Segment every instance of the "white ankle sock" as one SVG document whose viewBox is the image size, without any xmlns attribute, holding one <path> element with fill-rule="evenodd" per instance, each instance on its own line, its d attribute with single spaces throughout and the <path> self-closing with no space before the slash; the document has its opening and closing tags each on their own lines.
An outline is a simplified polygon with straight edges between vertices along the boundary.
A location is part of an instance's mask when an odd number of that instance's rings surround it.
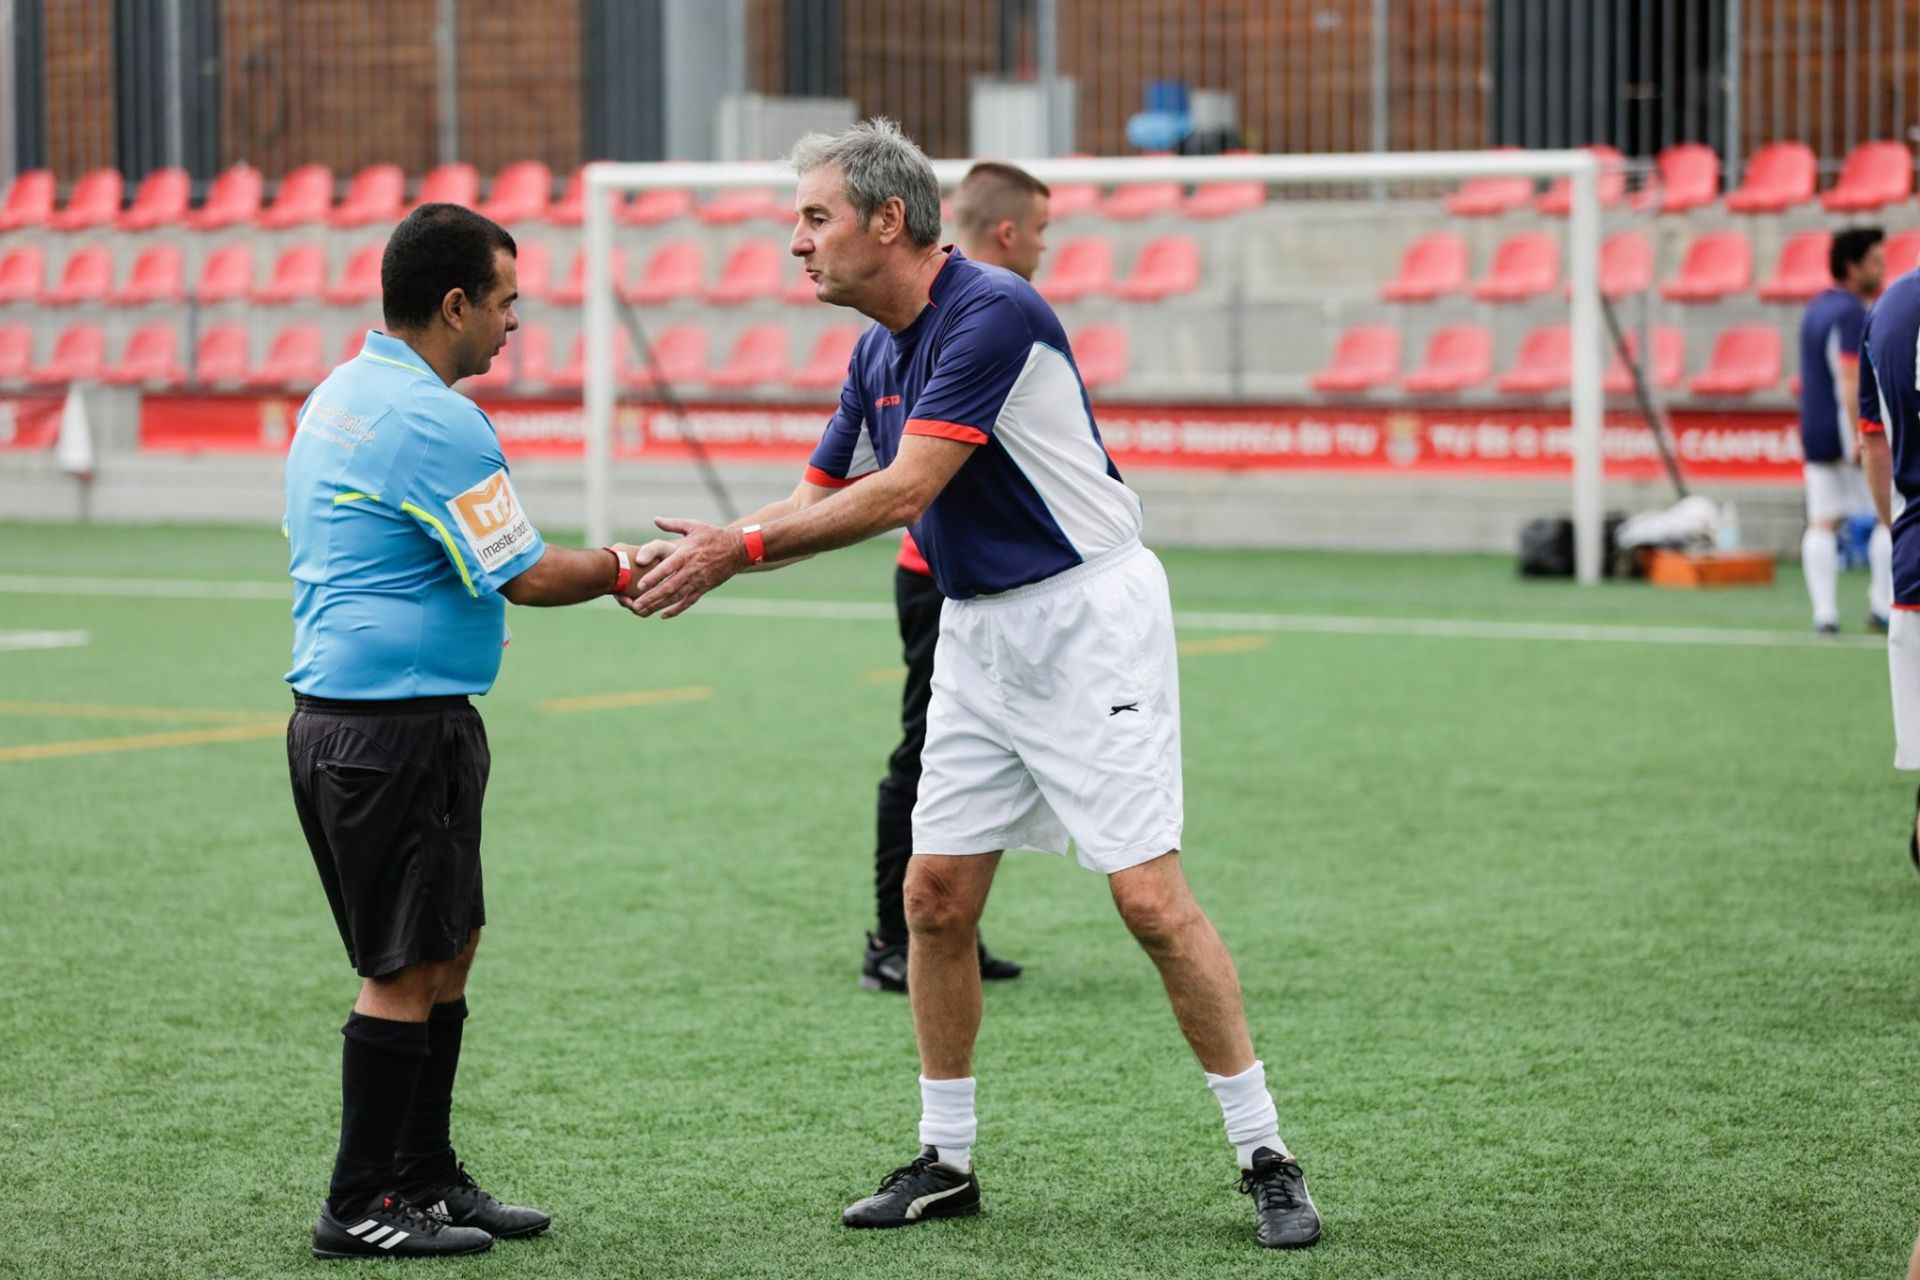
<svg viewBox="0 0 1920 1280">
<path fill-rule="evenodd" d="M 976 1136 L 977 1124 L 974 1107 L 975 1083 L 974 1077 L 934 1080 L 922 1075 L 920 1081 L 923 1107 L 919 1133 L 922 1144 L 936 1148 L 940 1162 L 961 1171 L 970 1171 L 970 1150 Z"/>
<path fill-rule="evenodd" d="M 1868 543 L 1870 572 L 1869 606 L 1872 613 L 1882 618 L 1889 617 L 1892 596 L 1891 561 L 1892 549 L 1890 531 L 1885 524 L 1876 524 Z"/>
<path fill-rule="evenodd" d="M 1802 564 L 1812 608 L 1814 625 L 1836 625 L 1838 621 L 1838 550 L 1836 533 L 1831 530 L 1809 526 L 1802 537 Z"/>
<path fill-rule="evenodd" d="M 1221 1106 L 1228 1140 L 1234 1146 L 1241 1168 L 1251 1168 L 1254 1152 L 1263 1146 L 1289 1158 L 1291 1153 L 1279 1135 L 1276 1108 L 1265 1082 L 1263 1063 L 1257 1060 L 1250 1068 L 1234 1076 L 1221 1076 L 1206 1072 L 1206 1081 Z"/>
</svg>

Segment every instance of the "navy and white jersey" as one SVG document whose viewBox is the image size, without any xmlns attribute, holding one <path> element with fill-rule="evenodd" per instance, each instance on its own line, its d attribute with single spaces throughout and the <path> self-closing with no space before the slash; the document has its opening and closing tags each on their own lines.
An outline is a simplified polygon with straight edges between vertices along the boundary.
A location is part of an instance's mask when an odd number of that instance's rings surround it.
<svg viewBox="0 0 1920 1280">
<path fill-rule="evenodd" d="M 1801 382 L 1801 428 L 1803 455 L 1808 462 L 1835 462 L 1849 459 L 1855 453 L 1852 429 L 1853 407 L 1841 402 L 1840 369 L 1858 361 L 1866 309 L 1858 297 L 1844 289 L 1828 288 L 1812 300 L 1805 311 L 1799 333 L 1799 363 Z"/>
<path fill-rule="evenodd" d="M 911 531 L 943 595 L 957 600 L 998 593 L 1045 579 L 1138 539 L 1142 523 L 1141 501 L 1123 483 L 1102 442 L 1061 325 L 1052 310 L 1028 282 L 1010 271 L 968 260 L 953 249 L 929 290 L 929 303 L 908 327 L 896 334 L 876 323 L 856 343 L 839 405 L 811 459 L 806 478 L 815 484 L 839 488 L 892 463 L 904 434 L 932 435 L 979 445 Z"/>
<path fill-rule="evenodd" d="M 1862 339 L 1859 422 L 1862 434 L 1884 432 L 1891 448 L 1893 472 L 1893 602 L 1896 609 L 1920 610 L 1920 514 L 1920 419 L 1920 272 L 1909 272 L 1890 284 L 1867 316 Z"/>
</svg>

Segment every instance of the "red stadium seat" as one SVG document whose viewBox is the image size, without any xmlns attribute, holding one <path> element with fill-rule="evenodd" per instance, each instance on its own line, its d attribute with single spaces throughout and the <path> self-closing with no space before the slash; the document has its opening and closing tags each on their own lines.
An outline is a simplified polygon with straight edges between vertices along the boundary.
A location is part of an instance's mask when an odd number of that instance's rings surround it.
<svg viewBox="0 0 1920 1280">
<path fill-rule="evenodd" d="M 417 199 L 412 203 L 415 208 L 428 203 L 450 203 L 473 209 L 479 202 L 479 176 L 475 167 L 462 161 L 437 166 L 424 176 Z"/>
<path fill-rule="evenodd" d="M 1782 343 L 1779 330 L 1771 325 L 1734 326 L 1720 334 L 1712 350 L 1708 368 L 1692 380 L 1689 389 L 1693 395 L 1708 396 L 1744 395 L 1777 387 L 1782 377 Z"/>
<path fill-rule="evenodd" d="M 1498 391 L 1508 394 L 1543 394 L 1565 390 L 1571 383 L 1572 346 L 1570 328 L 1563 324 L 1549 324 L 1533 329 L 1523 339 L 1514 364 L 1497 382 Z"/>
<path fill-rule="evenodd" d="M 783 382 L 788 378 L 790 343 L 786 327 L 775 322 L 751 325 L 740 333 L 724 362 L 710 374 L 709 383 L 716 388 L 737 389 Z"/>
<path fill-rule="evenodd" d="M 104 380 L 114 384 L 177 387 L 186 382 L 186 372 L 179 362 L 180 338 L 174 325 L 166 321 L 143 326 L 132 334 L 119 360 L 104 371 Z"/>
<path fill-rule="evenodd" d="M 115 224 L 122 231 L 144 231 L 178 224 L 187 216 L 191 194 L 191 178 L 184 168 L 170 167 L 152 171 L 140 183 L 130 207 L 118 216 Z"/>
<path fill-rule="evenodd" d="M 1718 154 L 1713 148 L 1699 143 L 1682 143 L 1664 148 L 1657 157 L 1655 176 L 1632 202 L 1637 212 L 1677 213 L 1711 205 L 1719 195 L 1720 167 Z"/>
<path fill-rule="evenodd" d="M 1473 296 L 1481 301 L 1502 302 L 1517 302 L 1550 293 L 1558 285 L 1559 249 L 1553 235 L 1542 232 L 1516 234 L 1497 247 L 1488 276 L 1473 288 Z"/>
<path fill-rule="evenodd" d="M 1125 327 L 1113 324 L 1091 324 L 1080 329 L 1071 339 L 1070 346 L 1082 383 L 1089 391 L 1126 379 L 1129 363 L 1129 338 Z"/>
<path fill-rule="evenodd" d="M 1174 182 L 1141 182 L 1118 186 L 1101 201 L 1100 211 L 1104 217 L 1116 220 L 1137 220 L 1180 212 L 1184 194 L 1181 184 Z"/>
<path fill-rule="evenodd" d="M 203 263 L 195 295 L 200 304 L 210 304 L 240 300 L 250 296 L 253 286 L 253 254 L 251 242 L 241 241 L 217 248 Z"/>
<path fill-rule="evenodd" d="M 352 227 L 397 221 L 404 210 L 405 174 L 397 164 L 384 163 L 369 166 L 359 171 L 351 181 L 346 197 L 332 211 L 327 220 L 334 227 Z"/>
<path fill-rule="evenodd" d="M 545 389 L 551 382 L 551 334 L 545 325 L 526 325 L 508 337 L 506 350 L 503 354 L 508 358 L 515 388 L 522 391 Z"/>
<path fill-rule="evenodd" d="M 1871 141 L 1857 145 L 1847 156 L 1836 185 L 1822 196 L 1822 206 L 1831 211 L 1857 212 L 1874 210 L 1908 201 L 1913 191 L 1914 157 L 1905 144 L 1895 141 Z"/>
<path fill-rule="evenodd" d="M 54 212 L 56 181 L 51 171 L 39 169 L 19 173 L 9 188 L 4 203 L 0 205 L 0 232 L 7 232 L 45 225 Z"/>
<path fill-rule="evenodd" d="M 697 297 L 703 285 L 705 273 L 704 250 L 698 241 L 678 240 L 662 244 L 646 263 L 631 296 L 633 301 L 645 305 L 658 305 Z"/>
<path fill-rule="evenodd" d="M 195 354 L 195 381 L 202 386 L 236 387 L 246 383 L 250 372 L 250 334 L 246 325 L 234 323 L 215 325 L 201 332 Z"/>
<path fill-rule="evenodd" d="M 345 334 L 335 362 L 336 366 L 349 363 L 359 357 L 364 347 L 367 327 L 363 326 L 349 331 Z"/>
<path fill-rule="evenodd" d="M 1169 297 L 1193 292 L 1200 283 L 1200 252 L 1198 244 L 1191 236 L 1172 234 L 1153 239 L 1143 248 L 1129 276 L 1113 289 L 1114 296 L 1128 301 L 1157 301 Z"/>
<path fill-rule="evenodd" d="M 1313 391 L 1324 393 L 1367 391 L 1389 387 L 1398 379 L 1401 356 L 1401 338 L 1398 329 L 1387 325 L 1363 325 L 1348 329 L 1341 334 L 1328 366 L 1311 379 Z"/>
<path fill-rule="evenodd" d="M 110 295 L 109 301 L 116 306 L 135 306 L 153 304 L 179 305 L 187 299 L 183 250 L 178 243 L 167 241 L 151 245 L 137 258 L 125 283 Z"/>
<path fill-rule="evenodd" d="M 1533 179 L 1520 176 L 1508 177 L 1485 177 L 1468 180 L 1444 201 L 1445 212 L 1458 217 L 1474 217 L 1497 216 L 1523 207 L 1533 198 L 1535 187 Z"/>
<path fill-rule="evenodd" d="M 1796 233 L 1785 241 L 1771 277 L 1760 284 L 1757 293 L 1762 300 L 1777 302 L 1800 302 L 1811 298 L 1832 284 L 1828 260 L 1833 235 L 1823 228 Z"/>
<path fill-rule="evenodd" d="M 338 281 L 326 290 L 324 297 L 326 302 L 337 305 L 348 305 L 378 301 L 382 295 L 380 271 L 385 242 L 365 244 L 352 253 Z"/>
<path fill-rule="evenodd" d="M 1469 266 L 1469 247 L 1461 236 L 1439 231 L 1417 237 L 1403 253 L 1397 275 L 1381 287 L 1380 296 L 1384 301 L 1403 302 L 1425 302 L 1462 291 L 1467 285 Z"/>
<path fill-rule="evenodd" d="M 1667 300 L 1691 303 L 1716 301 L 1745 291 L 1751 286 L 1752 268 L 1751 244 L 1744 233 L 1728 231 L 1705 233 L 1696 238 L 1688 248 L 1677 276 L 1661 290 Z"/>
<path fill-rule="evenodd" d="M 1679 386 L 1685 374 L 1685 336 L 1676 326 L 1654 326 L 1652 333 L 1654 354 L 1651 368 L 1643 371 L 1651 384 L 1665 390 L 1670 390 Z M 1623 359 L 1616 353 L 1603 378 L 1603 388 L 1609 394 L 1632 394 L 1634 387 L 1632 375 Z M 1640 348 L 1639 333 L 1630 331 L 1624 335 L 1628 351 L 1638 360 Z"/>
<path fill-rule="evenodd" d="M 715 283 L 703 291 L 702 296 L 708 304 L 735 305 L 765 299 L 770 301 L 779 297 L 785 285 L 786 266 L 790 259 L 783 246 L 768 241 L 756 240 L 739 245 L 727 258 Z"/>
<path fill-rule="evenodd" d="M 1777 142 L 1762 147 L 1749 159 L 1740 188 L 1728 195 L 1725 205 L 1729 211 L 1743 213 L 1779 212 L 1811 200 L 1814 195 L 1816 180 L 1816 158 L 1811 148 L 1800 142 Z"/>
<path fill-rule="evenodd" d="M 1264 183 L 1253 180 L 1201 184 L 1184 202 L 1183 211 L 1189 219 L 1213 219 L 1234 216 L 1259 209 L 1267 201 L 1267 189 Z"/>
<path fill-rule="evenodd" d="M 1624 199 L 1626 190 L 1625 157 L 1615 148 L 1602 143 L 1584 148 L 1600 160 L 1602 167 L 1597 182 L 1598 202 L 1604 207 L 1616 206 Z M 1537 211 L 1550 216 L 1568 216 L 1571 209 L 1571 178 L 1560 178 L 1536 201 Z"/>
<path fill-rule="evenodd" d="M 805 364 L 791 372 L 788 381 L 793 387 L 808 390 L 836 390 L 844 384 L 852 354 L 861 332 L 857 325 L 836 325 L 820 334 Z"/>
<path fill-rule="evenodd" d="M 1086 236 L 1068 242 L 1050 256 L 1048 268 L 1036 285 L 1044 297 L 1053 304 L 1068 303 L 1111 291 L 1114 281 L 1114 258 L 1112 245 L 1102 237 Z"/>
<path fill-rule="evenodd" d="M 105 367 L 105 333 L 98 323 L 78 323 L 65 330 L 56 341 L 50 358 L 29 370 L 29 380 L 41 384 L 59 384 L 100 379 Z"/>
<path fill-rule="evenodd" d="M 1600 291 L 1607 299 L 1617 299 L 1644 292 L 1653 285 L 1654 257 L 1651 241 L 1643 234 L 1635 231 L 1623 231 L 1610 236 L 1602 245 L 1599 280 Z"/>
<path fill-rule="evenodd" d="M 275 336 L 264 361 L 249 373 L 248 382 L 255 387 L 283 387 L 309 389 L 323 379 L 329 371 L 324 359 L 324 338 L 318 325 L 305 323 L 288 325 Z"/>
<path fill-rule="evenodd" d="M 709 225 L 734 225 L 755 219 L 789 221 L 792 217 L 792 209 L 770 188 L 736 188 L 717 191 L 694 208 L 695 218 Z"/>
<path fill-rule="evenodd" d="M 1070 217 L 1079 216 L 1098 209 L 1102 200 L 1101 190 L 1097 185 L 1084 183 L 1051 184 L 1049 202 L 1049 217 L 1051 222 L 1058 222 Z"/>
<path fill-rule="evenodd" d="M 537 240 L 517 240 L 516 275 L 520 300 L 542 301 L 548 298 L 552 290 L 551 255 L 545 243 Z"/>
<path fill-rule="evenodd" d="M 321 164 L 307 164 L 295 168 L 281 178 L 273 203 L 259 215 L 258 224 L 262 229 L 277 230 L 325 222 L 332 208 L 334 176 L 330 168 Z"/>
<path fill-rule="evenodd" d="M 1889 283 L 1920 265 L 1920 229 L 1908 229 L 1891 233 L 1884 242 L 1886 269 L 1885 280 Z"/>
<path fill-rule="evenodd" d="M 546 382 L 549 387 L 566 390 L 577 390 L 583 386 L 586 354 L 586 333 L 576 335 L 570 359 L 565 365 L 549 369 Z M 622 382 L 630 381 L 632 374 L 631 351 L 626 329 L 622 326 L 613 333 L 616 357 L 616 368 Z"/>
<path fill-rule="evenodd" d="M 117 169 L 98 169 L 83 175 L 73 186 L 66 206 L 48 218 L 46 225 L 54 231 L 77 231 L 110 225 L 119 215 L 124 186 L 123 178 Z"/>
<path fill-rule="evenodd" d="M 650 387 L 661 384 L 696 384 L 707 379 L 708 335 L 704 328 L 696 324 L 683 323 L 669 326 L 649 334 L 650 356 L 644 360 L 637 360 L 630 374 L 624 380 L 634 387 Z"/>
<path fill-rule="evenodd" d="M 22 382 L 28 379 L 33 361 L 34 333 L 32 326 L 24 324 L 0 325 L 0 382 Z"/>
<path fill-rule="evenodd" d="M 242 162 L 217 175 L 202 207 L 187 217 L 185 225 L 192 230 L 213 231 L 253 223 L 260 214 L 264 183 L 260 171 Z"/>
<path fill-rule="evenodd" d="M 58 283 L 39 300 L 46 306 L 66 306 L 104 302 L 111 290 L 113 282 L 113 264 L 110 250 L 104 246 L 94 245 L 77 250 L 66 258 Z"/>
<path fill-rule="evenodd" d="M 646 226 L 659 225 L 685 217 L 692 213 L 694 204 L 691 192 L 682 189 L 655 188 L 639 191 L 627 202 L 619 206 L 616 216 L 623 224 Z"/>
<path fill-rule="evenodd" d="M 544 162 L 529 160 L 506 165 L 495 177 L 488 197 L 478 211 L 501 225 L 546 218 L 551 200 L 552 172 Z"/>
<path fill-rule="evenodd" d="M 1430 338 L 1421 366 L 1402 378 L 1402 387 L 1409 392 L 1423 394 L 1439 394 L 1460 392 L 1481 384 L 1490 376 L 1492 369 L 1492 339 L 1486 328 L 1476 325 L 1456 325 L 1438 329 Z"/>
<path fill-rule="evenodd" d="M 584 246 L 576 255 L 566 281 L 550 292 L 549 301 L 555 305 L 572 307 L 582 305 L 585 297 L 586 252 Z M 617 290 L 624 291 L 627 271 L 627 261 L 624 247 L 616 245 L 613 250 L 613 274 Z"/>
<path fill-rule="evenodd" d="M 550 224 L 564 226 L 578 226 L 584 222 L 585 202 L 585 165 L 581 165 L 573 171 L 560 198 L 547 207 L 546 218 Z"/>
<path fill-rule="evenodd" d="M 37 245 L 27 244 L 8 251 L 0 261 L 0 304 L 15 304 L 37 301 L 45 290 L 45 263 L 43 250 Z"/>
<path fill-rule="evenodd" d="M 275 263 L 267 283 L 253 292 L 252 297 L 255 302 L 268 305 L 284 305 L 307 300 L 320 300 L 326 289 L 327 266 L 324 248 L 316 244 L 293 245 L 283 250 Z"/>
</svg>

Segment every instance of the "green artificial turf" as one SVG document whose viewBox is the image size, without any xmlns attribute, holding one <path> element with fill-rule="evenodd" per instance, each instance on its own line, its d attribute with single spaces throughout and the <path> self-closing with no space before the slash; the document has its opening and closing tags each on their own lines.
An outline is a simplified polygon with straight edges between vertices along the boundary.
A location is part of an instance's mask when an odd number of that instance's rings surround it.
<svg viewBox="0 0 1920 1280">
<path fill-rule="evenodd" d="M 918 1100 L 907 1002 L 855 987 L 862 928 L 871 926 L 872 800 L 898 716 L 888 549 L 872 545 L 727 587 L 715 600 L 871 602 L 870 616 L 834 620 L 705 612 L 645 623 L 606 607 L 512 613 L 515 638 L 485 712 L 495 760 L 485 839 L 489 925 L 474 977 L 454 1132 L 462 1156 L 486 1185 L 555 1214 L 551 1234 L 459 1263 L 381 1265 L 456 1277 L 1895 1277 L 1920 1223 L 1920 1005 L 1914 993 L 1917 882 L 1903 850 L 1913 784 L 1893 772 L 1884 651 L 1869 643 L 1811 646 L 1797 574 L 1770 589 L 1704 594 L 1519 581 L 1495 558 L 1166 552 L 1177 609 L 1347 618 L 1518 621 L 1778 633 L 1779 645 L 1619 643 L 1223 628 L 1184 634 L 1223 643 L 1183 659 L 1188 874 L 1237 957 L 1259 1051 L 1327 1224 L 1322 1245 L 1298 1256 L 1258 1251 L 1213 1100 L 1098 879 L 1060 859 L 1008 855 L 984 928 L 1028 974 L 990 989 L 977 1063 L 984 1215 L 890 1234 L 845 1232 L 838 1211 L 914 1152 Z M 335 1140 L 340 1026 L 355 989 L 288 800 L 283 747 L 270 728 L 243 740 L 0 760 L 0 1277 L 265 1277 L 327 1274 L 304 1250 Z M 283 718 L 289 625 L 285 600 L 65 594 L 24 578 L 276 581 L 285 551 L 275 532 L 206 528 L 85 529 L 0 525 L 0 630 L 85 630 L 87 646 L 0 653 L 0 750 Z M 651 689 L 706 690 L 656 705 L 561 713 L 543 701 Z"/>
</svg>

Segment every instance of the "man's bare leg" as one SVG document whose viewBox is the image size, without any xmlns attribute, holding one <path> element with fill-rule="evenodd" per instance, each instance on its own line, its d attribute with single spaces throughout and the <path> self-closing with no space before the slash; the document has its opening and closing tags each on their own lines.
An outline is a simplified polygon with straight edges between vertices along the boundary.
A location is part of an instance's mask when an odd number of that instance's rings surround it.
<svg viewBox="0 0 1920 1280">
<path fill-rule="evenodd" d="M 1236 1076 L 1253 1066 L 1254 1056 L 1235 965 L 1228 949 L 1190 892 L 1176 851 L 1110 876 L 1110 889 L 1123 920 L 1158 968 L 1182 1031 L 1205 1072 L 1221 1076 Z"/>
<path fill-rule="evenodd" d="M 936 1148 L 941 1162 L 959 1170 L 971 1170 L 970 1153 L 976 1130 L 972 1054 L 982 1014 L 981 982 L 977 948 L 977 928 L 1000 856 L 998 851 L 979 855 L 914 855 L 909 865 L 904 888 L 905 909 L 910 933 L 908 986 L 922 1066 L 921 1144 Z"/>
</svg>

